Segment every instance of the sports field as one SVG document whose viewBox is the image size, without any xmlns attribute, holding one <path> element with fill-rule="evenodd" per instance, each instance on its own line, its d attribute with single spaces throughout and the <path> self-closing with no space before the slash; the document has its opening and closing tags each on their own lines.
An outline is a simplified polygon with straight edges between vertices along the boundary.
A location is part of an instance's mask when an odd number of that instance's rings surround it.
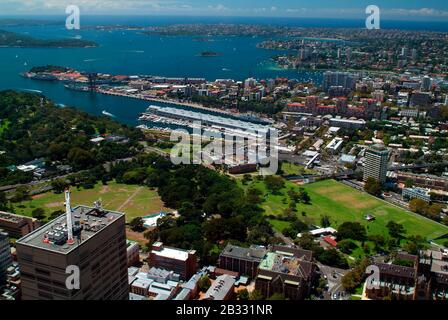
<svg viewBox="0 0 448 320">
<path fill-rule="evenodd" d="M 420 235 L 425 237 L 429 240 L 448 234 L 448 227 L 440 224 L 416 214 L 394 206 L 374 197 L 333 180 L 327 180 L 309 184 L 304 186 L 311 199 L 311 205 L 306 205 L 301 203 L 297 205 L 297 213 L 299 218 L 303 218 L 316 225 L 320 225 L 320 218 L 324 215 L 330 216 L 331 225 L 336 228 L 342 223 L 346 221 L 356 221 L 366 226 L 368 234 L 386 234 L 387 230 L 386 226 L 389 221 L 394 221 L 403 225 L 407 231 L 407 235 Z M 265 200 L 262 205 L 267 215 L 278 215 L 282 213 L 284 209 L 288 207 L 289 201 L 287 194 L 287 190 L 291 188 L 298 190 L 299 186 L 286 180 L 286 187 L 282 190 L 281 195 L 272 195 L 266 189 L 264 182 L 259 181 L 255 181 L 249 184 L 254 186 L 263 192 Z M 273 227 L 281 231 L 286 227 L 285 222 L 276 220 L 272 220 Z M 375 221 L 368 222 L 363 218 L 367 214 L 371 214 L 377 217 Z M 301 214 L 305 211 L 305 215 Z"/>
<path fill-rule="evenodd" d="M 128 222 L 136 217 L 164 211 L 173 211 L 164 207 L 163 203 L 155 190 L 151 190 L 147 187 L 143 186 L 120 184 L 111 181 L 108 185 L 97 184 L 94 189 L 82 189 L 78 190 L 75 188 L 71 188 L 71 206 L 82 205 L 92 206 L 94 201 L 101 199 L 103 207 L 107 209 L 126 213 L 126 219 Z M 16 204 L 14 207 L 14 213 L 22 215 L 31 216 L 31 212 L 36 208 L 43 208 L 48 216 L 53 212 L 57 210 L 65 210 L 64 205 L 64 194 L 56 194 L 52 192 L 45 193 L 33 196 L 31 200 Z"/>
</svg>

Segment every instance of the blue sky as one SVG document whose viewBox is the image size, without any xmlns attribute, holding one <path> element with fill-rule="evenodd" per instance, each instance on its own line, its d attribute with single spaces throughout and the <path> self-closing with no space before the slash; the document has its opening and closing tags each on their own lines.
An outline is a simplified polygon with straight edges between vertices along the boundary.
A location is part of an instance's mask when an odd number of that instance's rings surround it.
<svg viewBox="0 0 448 320">
<path fill-rule="evenodd" d="M 150 15 L 192 15 L 225 16 L 296 17 L 354 18 L 364 18 L 366 5 L 374 4 L 381 8 L 382 19 L 427 20 L 444 20 L 448 22 L 448 0 L 407 1 L 403 0 L 324 0 L 283 0 L 279 1 L 265 0 L 0 0 L 0 15 L 15 15 L 64 14 L 66 6 L 71 4 L 78 5 L 84 14 L 114 14 L 123 15 L 127 14 Z"/>
</svg>

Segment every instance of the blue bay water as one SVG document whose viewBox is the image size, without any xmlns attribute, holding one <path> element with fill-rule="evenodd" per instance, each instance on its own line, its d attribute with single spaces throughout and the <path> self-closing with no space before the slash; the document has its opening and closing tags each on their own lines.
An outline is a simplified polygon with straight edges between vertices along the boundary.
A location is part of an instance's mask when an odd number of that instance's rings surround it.
<svg viewBox="0 0 448 320">
<path fill-rule="evenodd" d="M 71 67 L 81 71 L 98 72 L 114 74 L 136 75 L 141 74 L 177 77 L 201 77 L 211 80 L 222 78 L 231 78 L 237 80 L 243 80 L 248 77 L 265 78 L 286 77 L 319 82 L 321 78 L 320 72 L 299 72 L 275 68 L 270 59 L 277 52 L 256 48 L 256 44 L 264 40 L 258 37 L 214 37 L 208 42 L 195 41 L 193 37 L 183 37 L 149 36 L 136 31 L 65 30 L 62 17 L 52 18 L 61 21 L 61 25 L 38 27 L 9 27 L 4 29 L 46 39 L 80 37 L 97 42 L 100 46 L 96 48 L 58 49 L 0 48 L 0 89 L 33 90 L 40 91 L 56 103 L 76 107 L 99 116 L 105 110 L 116 116 L 119 121 L 130 124 L 136 124 L 138 115 L 146 109 L 150 102 L 66 90 L 61 83 L 34 81 L 20 77 L 18 73 L 29 70 L 33 66 L 52 64 Z M 174 17 L 87 17 L 81 21 L 86 25 L 112 24 L 133 25 L 160 25 L 178 23 L 263 23 L 312 27 L 362 27 L 361 21 L 352 20 L 285 19 L 237 18 Z M 213 51 L 221 54 L 216 57 L 199 57 L 198 54 L 204 51 Z M 402 21 L 398 23 L 390 27 L 399 28 Z M 441 28 L 439 24 L 434 24 L 433 29 Z"/>
</svg>

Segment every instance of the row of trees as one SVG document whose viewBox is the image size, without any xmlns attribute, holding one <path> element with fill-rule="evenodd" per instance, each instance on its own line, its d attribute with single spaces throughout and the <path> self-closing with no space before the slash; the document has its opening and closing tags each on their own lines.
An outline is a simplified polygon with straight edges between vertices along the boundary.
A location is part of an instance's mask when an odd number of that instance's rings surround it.
<svg viewBox="0 0 448 320">
<path fill-rule="evenodd" d="M 438 203 L 431 203 L 431 204 L 421 199 L 415 198 L 409 201 L 409 209 L 412 211 L 425 216 L 431 219 L 440 221 L 441 219 L 440 215 L 442 208 L 443 210 L 443 205 L 442 205 Z"/>
</svg>

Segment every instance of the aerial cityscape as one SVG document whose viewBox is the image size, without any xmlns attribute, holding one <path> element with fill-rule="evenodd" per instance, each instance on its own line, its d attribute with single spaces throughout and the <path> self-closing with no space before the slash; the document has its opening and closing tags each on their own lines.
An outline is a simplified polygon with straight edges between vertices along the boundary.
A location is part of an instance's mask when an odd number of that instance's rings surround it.
<svg viewBox="0 0 448 320">
<path fill-rule="evenodd" d="M 208 1 L 204 0 L 158 1 L 93 1 L 12 0 L 0 4 L 0 260 L 0 305 L 25 300 L 117 300 L 157 305 L 158 301 L 172 301 L 173 315 L 241 315 L 268 316 L 278 313 L 279 302 L 331 301 L 353 304 L 355 300 L 396 301 L 448 301 L 448 3 L 437 0 L 404 4 L 399 1 L 313 1 Z M 225 301 L 224 309 L 209 308 L 213 301 Z"/>
</svg>

